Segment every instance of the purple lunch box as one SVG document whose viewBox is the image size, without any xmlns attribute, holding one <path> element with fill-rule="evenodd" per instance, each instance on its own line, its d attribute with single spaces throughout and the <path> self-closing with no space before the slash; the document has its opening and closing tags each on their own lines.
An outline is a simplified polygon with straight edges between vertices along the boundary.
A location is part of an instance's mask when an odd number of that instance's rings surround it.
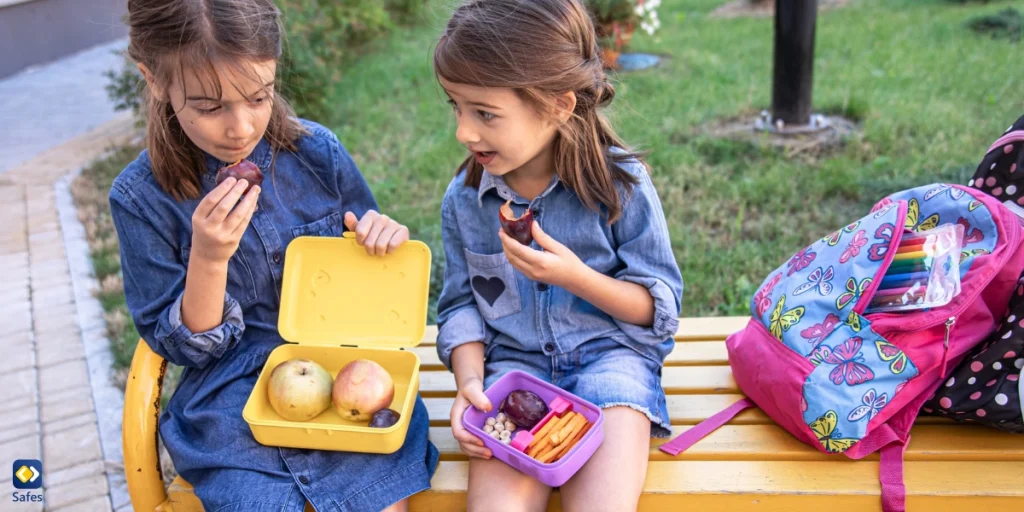
<svg viewBox="0 0 1024 512">
<path fill-rule="evenodd" d="M 484 392 L 495 407 L 489 414 L 470 406 L 464 413 L 463 424 L 468 431 L 481 439 L 494 456 L 521 472 L 528 475 L 549 486 L 556 487 L 560 486 L 573 476 L 594 453 L 603 441 L 603 412 L 593 404 L 524 372 L 512 371 L 503 376 Z M 552 463 L 544 464 L 518 450 L 495 439 L 483 431 L 483 427 L 488 417 L 497 415 L 499 405 L 513 390 L 522 389 L 534 392 L 549 406 L 557 396 L 571 403 L 571 410 L 582 414 L 592 425 L 583 437 L 560 459 Z M 553 417 L 549 421 L 558 419 Z"/>
</svg>

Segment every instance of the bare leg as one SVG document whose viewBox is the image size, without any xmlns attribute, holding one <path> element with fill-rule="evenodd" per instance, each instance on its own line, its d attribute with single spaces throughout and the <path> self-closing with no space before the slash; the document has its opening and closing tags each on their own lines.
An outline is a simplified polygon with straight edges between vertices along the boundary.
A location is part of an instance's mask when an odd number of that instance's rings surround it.
<svg viewBox="0 0 1024 512">
<path fill-rule="evenodd" d="M 487 459 L 471 458 L 468 487 L 467 503 L 469 512 L 489 512 L 493 510 L 499 510 L 503 512 L 540 512 L 547 509 L 551 488 L 524 474 L 519 472 L 496 458 Z"/>
<path fill-rule="evenodd" d="M 590 512 L 606 511 L 615 512 L 636 510 L 646 476 L 650 445 L 650 420 L 643 414 L 633 409 L 623 406 L 604 409 L 604 442 L 586 464 L 560 490 L 563 510 L 567 512 L 585 511 Z"/>
<path fill-rule="evenodd" d="M 381 512 L 408 512 L 408 499 L 404 499 L 400 501 L 391 505 Z"/>
</svg>

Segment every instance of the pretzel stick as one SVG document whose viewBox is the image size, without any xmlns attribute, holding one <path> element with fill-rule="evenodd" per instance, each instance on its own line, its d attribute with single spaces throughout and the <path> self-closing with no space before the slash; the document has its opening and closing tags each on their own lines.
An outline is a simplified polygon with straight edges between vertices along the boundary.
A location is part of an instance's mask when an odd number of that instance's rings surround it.
<svg viewBox="0 0 1024 512">
<path fill-rule="evenodd" d="M 586 434 L 589 430 L 593 423 L 587 423 L 576 435 L 572 437 L 562 450 L 556 455 L 553 461 L 557 461 L 568 453 Z"/>
<path fill-rule="evenodd" d="M 528 445 L 527 449 L 534 447 L 547 433 L 551 431 L 554 426 L 560 419 L 560 418 L 556 416 L 549 419 L 542 427 L 533 438 Z"/>
<path fill-rule="evenodd" d="M 569 445 L 571 440 L 582 430 L 583 426 L 587 423 L 585 418 L 581 415 L 577 415 L 568 426 L 564 427 L 565 435 L 553 434 L 549 438 L 561 437 L 561 444 L 552 443 L 553 447 L 548 451 L 544 452 L 537 460 L 543 463 L 550 462 Z"/>
<path fill-rule="evenodd" d="M 554 423 L 549 431 L 550 432 L 557 432 L 569 422 L 577 414 L 570 411 L 561 417 L 559 418 L 557 422 L 553 419 L 549 420 L 548 424 Z M 539 431 L 533 442 L 538 442 L 538 440 L 547 439 L 551 436 L 541 436 Z"/>
<path fill-rule="evenodd" d="M 570 434 L 575 434 L 582 425 L 586 423 L 586 419 L 581 414 L 577 414 L 569 423 L 549 436 L 552 445 L 558 445 L 570 438 Z"/>
</svg>

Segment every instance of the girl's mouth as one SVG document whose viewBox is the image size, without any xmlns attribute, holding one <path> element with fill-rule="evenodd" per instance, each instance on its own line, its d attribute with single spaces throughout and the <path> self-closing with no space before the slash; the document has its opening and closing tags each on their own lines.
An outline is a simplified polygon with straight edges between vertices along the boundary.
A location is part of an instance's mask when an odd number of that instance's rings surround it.
<svg viewBox="0 0 1024 512">
<path fill-rule="evenodd" d="M 496 152 L 474 152 L 474 156 L 477 161 L 482 165 L 487 165 L 493 161 L 497 154 Z"/>
</svg>

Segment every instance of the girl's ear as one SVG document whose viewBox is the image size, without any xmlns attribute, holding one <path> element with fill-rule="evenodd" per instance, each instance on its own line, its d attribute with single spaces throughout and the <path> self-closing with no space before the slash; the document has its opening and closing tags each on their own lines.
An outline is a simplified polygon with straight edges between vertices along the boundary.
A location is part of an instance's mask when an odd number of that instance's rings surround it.
<svg viewBox="0 0 1024 512">
<path fill-rule="evenodd" d="M 577 98 L 574 91 L 568 91 L 568 92 L 555 96 L 554 101 L 556 109 L 556 117 L 561 125 L 565 123 L 571 118 L 577 103 Z"/>
<path fill-rule="evenodd" d="M 137 63 L 137 67 L 145 80 L 149 89 L 156 98 L 162 101 L 166 101 L 165 93 L 155 79 L 154 75 L 146 65 L 142 63 Z"/>
</svg>

